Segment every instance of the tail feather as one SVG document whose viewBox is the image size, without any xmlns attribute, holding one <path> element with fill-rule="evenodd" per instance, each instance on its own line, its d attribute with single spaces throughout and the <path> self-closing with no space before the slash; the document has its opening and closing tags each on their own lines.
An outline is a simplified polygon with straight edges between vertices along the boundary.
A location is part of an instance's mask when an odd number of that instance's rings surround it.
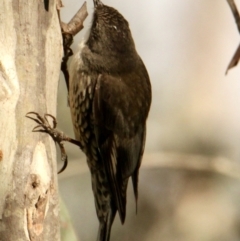
<svg viewBox="0 0 240 241">
<path fill-rule="evenodd" d="M 134 193 L 136 205 L 136 213 L 137 215 L 137 210 L 138 204 L 137 206 L 138 196 L 138 174 L 139 170 L 138 169 L 136 170 L 135 171 L 132 176 L 132 182 Z"/>
<path fill-rule="evenodd" d="M 116 213 L 116 209 L 115 207 L 111 207 L 109 210 L 107 217 L 105 222 L 100 221 L 98 233 L 97 241 L 109 241 L 110 239 L 111 230 L 112 224 L 114 220 Z"/>
</svg>

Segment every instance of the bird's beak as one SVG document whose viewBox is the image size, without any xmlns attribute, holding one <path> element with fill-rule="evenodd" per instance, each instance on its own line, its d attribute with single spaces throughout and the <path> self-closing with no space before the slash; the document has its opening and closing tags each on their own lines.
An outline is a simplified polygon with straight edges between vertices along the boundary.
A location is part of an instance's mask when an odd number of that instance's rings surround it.
<svg viewBox="0 0 240 241">
<path fill-rule="evenodd" d="M 101 5 L 103 5 L 101 1 L 99 0 L 93 0 L 94 4 L 94 6 L 95 8 Z"/>
</svg>

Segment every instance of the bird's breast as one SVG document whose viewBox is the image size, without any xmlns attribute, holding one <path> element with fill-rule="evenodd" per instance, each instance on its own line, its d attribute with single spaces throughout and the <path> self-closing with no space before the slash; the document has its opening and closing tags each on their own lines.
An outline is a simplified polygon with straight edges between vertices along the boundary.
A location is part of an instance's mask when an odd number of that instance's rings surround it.
<svg viewBox="0 0 240 241">
<path fill-rule="evenodd" d="M 94 85 L 94 76 L 88 73 L 84 70 L 84 66 L 81 58 L 80 51 L 73 58 L 70 67 L 70 75 L 69 98 L 69 104 L 71 112 L 72 120 L 76 139 L 79 140 L 84 148 L 83 152 L 87 153 L 87 147 L 92 143 L 94 138 L 93 123 L 92 103 L 94 90 L 95 86 Z"/>
</svg>

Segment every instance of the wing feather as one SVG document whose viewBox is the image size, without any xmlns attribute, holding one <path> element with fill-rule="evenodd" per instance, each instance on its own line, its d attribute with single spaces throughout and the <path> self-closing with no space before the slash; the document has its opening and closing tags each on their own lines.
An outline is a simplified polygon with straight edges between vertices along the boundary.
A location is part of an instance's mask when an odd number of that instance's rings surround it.
<svg viewBox="0 0 240 241">
<path fill-rule="evenodd" d="M 125 219 L 126 207 L 126 191 L 128 178 L 132 176 L 133 185 L 135 197 L 137 198 L 138 170 L 140 166 L 144 146 L 145 134 L 145 121 L 141 122 L 138 116 L 134 110 L 136 101 L 133 97 L 131 92 L 120 78 L 116 77 L 105 74 L 106 75 L 99 75 L 96 85 L 93 102 L 94 125 L 94 129 L 98 147 L 104 164 L 111 188 L 112 193 L 119 213 L 120 218 L 123 224 Z"/>
</svg>

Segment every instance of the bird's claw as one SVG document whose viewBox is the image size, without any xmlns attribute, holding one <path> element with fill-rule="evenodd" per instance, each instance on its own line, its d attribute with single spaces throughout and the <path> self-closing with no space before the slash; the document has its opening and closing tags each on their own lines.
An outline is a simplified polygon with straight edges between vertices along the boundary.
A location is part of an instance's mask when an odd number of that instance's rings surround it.
<svg viewBox="0 0 240 241">
<path fill-rule="evenodd" d="M 41 116 L 36 112 L 28 112 L 26 115 L 26 117 L 36 122 L 38 125 L 33 128 L 32 131 L 33 132 L 40 132 L 49 134 L 58 145 L 60 149 L 61 153 L 61 158 L 64 162 L 63 166 L 58 173 L 60 173 L 65 170 L 65 169 L 67 166 L 68 160 L 64 146 L 62 142 L 66 139 L 64 139 L 64 134 L 61 132 L 55 129 L 57 127 L 57 123 L 56 119 L 53 115 L 49 114 L 44 114 L 43 118 L 42 116 Z M 50 124 L 49 120 L 49 116 L 52 120 L 52 123 Z M 35 117 L 34 117 L 30 115 L 35 115 Z"/>
<path fill-rule="evenodd" d="M 35 126 L 32 131 L 35 132 L 45 132 L 50 134 L 51 130 L 55 129 L 57 125 L 57 123 L 56 119 L 53 115 L 49 114 L 44 114 L 44 117 L 40 116 L 37 112 L 28 112 L 26 115 L 27 118 L 31 119 L 40 125 Z M 52 121 L 52 124 L 49 123 L 48 117 L 51 117 Z M 31 115 L 35 115 L 35 117 L 29 116 Z M 38 128 L 42 128 L 43 129 L 38 129 Z"/>
</svg>

